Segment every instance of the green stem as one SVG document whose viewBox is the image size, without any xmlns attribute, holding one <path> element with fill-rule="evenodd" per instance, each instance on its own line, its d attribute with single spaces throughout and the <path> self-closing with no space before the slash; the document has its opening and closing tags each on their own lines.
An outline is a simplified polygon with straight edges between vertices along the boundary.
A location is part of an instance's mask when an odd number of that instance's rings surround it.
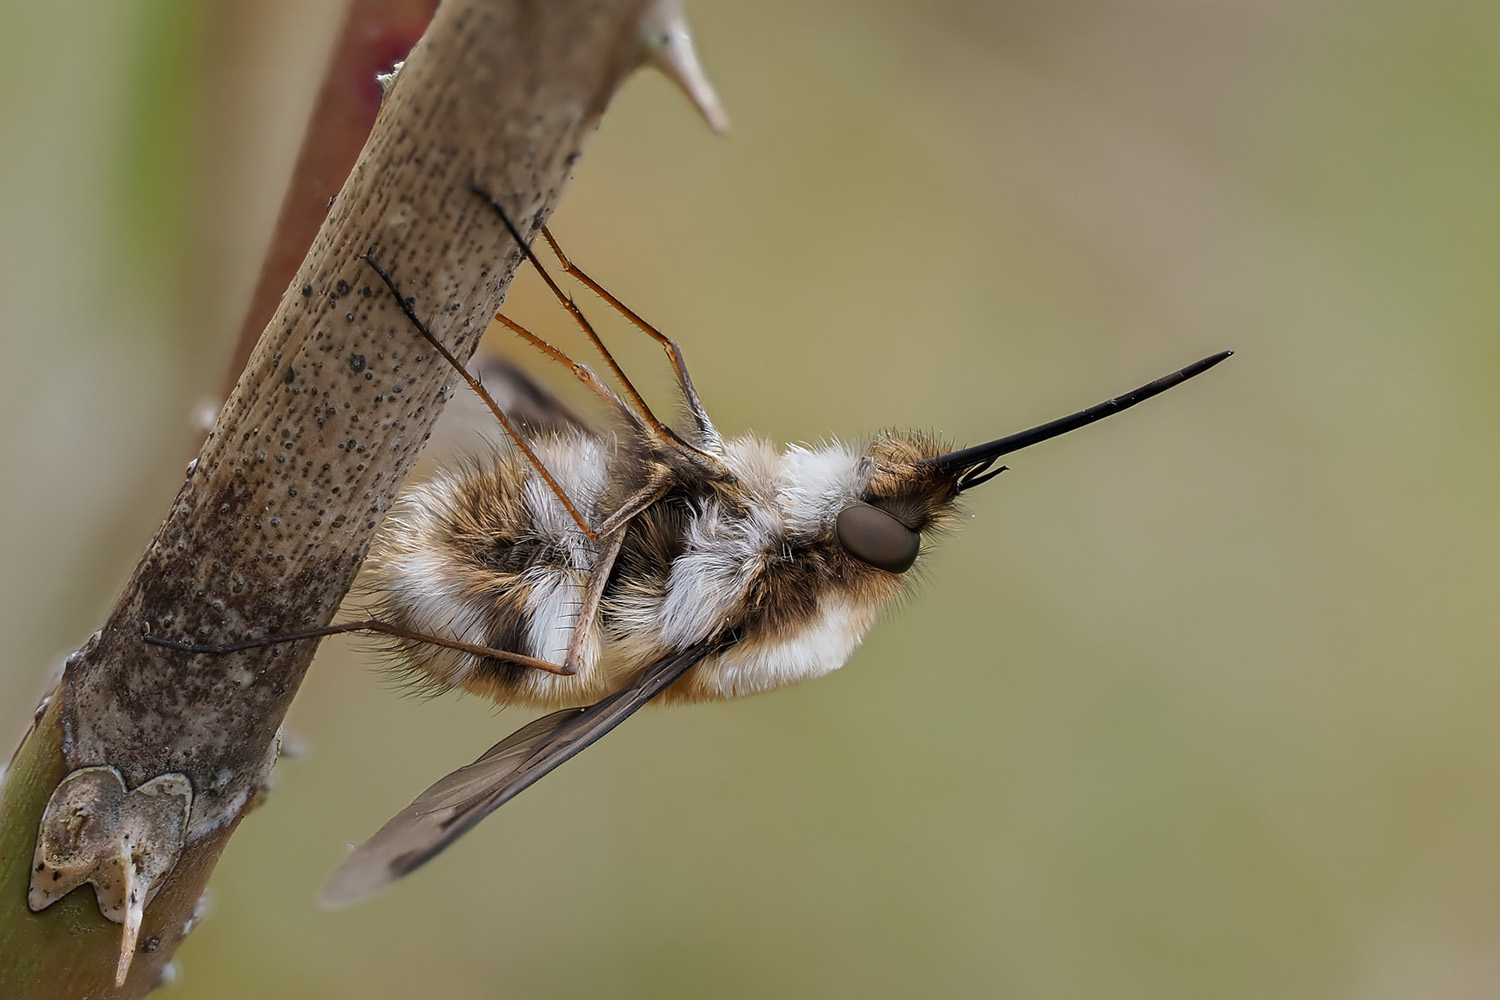
<svg viewBox="0 0 1500 1000">
<path fill-rule="evenodd" d="M 54 697 L 45 714 L 24 740 L 9 770 L 0 780 L 0 979 L 6 1000 L 122 1000 L 144 996 L 156 982 L 182 937 L 195 923 L 193 916 L 214 866 L 236 824 L 209 837 L 191 843 L 147 911 L 129 976 L 121 989 L 113 985 L 123 927 L 102 917 L 91 886 L 81 887 L 39 913 L 31 913 L 26 900 L 40 817 L 53 791 L 66 772 L 61 750 L 60 698 Z"/>
</svg>

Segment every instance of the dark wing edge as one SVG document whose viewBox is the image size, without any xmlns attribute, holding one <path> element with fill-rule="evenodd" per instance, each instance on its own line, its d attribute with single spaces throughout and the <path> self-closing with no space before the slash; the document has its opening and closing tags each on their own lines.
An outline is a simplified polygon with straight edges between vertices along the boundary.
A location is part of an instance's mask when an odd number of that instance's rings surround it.
<svg viewBox="0 0 1500 1000">
<path fill-rule="evenodd" d="M 495 745 L 478 759 L 438 780 L 346 858 L 322 889 L 318 902 L 329 909 L 348 905 L 406 875 L 428 861 L 502 805 L 612 730 L 709 654 L 723 648 L 723 642 L 708 641 L 670 655 L 649 666 L 629 685 L 589 707 L 564 709 L 536 719 Z"/>
<path fill-rule="evenodd" d="M 550 390 L 513 362 L 476 354 L 469 367 L 501 409 L 523 434 L 531 438 L 553 433 L 576 432 L 595 437 L 599 432 Z M 476 394 L 466 391 L 453 393 L 440 417 L 423 454 L 441 466 L 474 454 L 476 433 L 485 432 L 492 438 L 500 433 L 496 420 Z"/>
<path fill-rule="evenodd" d="M 553 431 L 576 430 L 591 435 L 599 433 L 585 420 L 579 416 L 548 388 L 544 386 L 523 369 L 509 361 L 485 357 L 478 364 L 476 373 L 503 411 L 522 425 L 530 433 Z"/>
</svg>

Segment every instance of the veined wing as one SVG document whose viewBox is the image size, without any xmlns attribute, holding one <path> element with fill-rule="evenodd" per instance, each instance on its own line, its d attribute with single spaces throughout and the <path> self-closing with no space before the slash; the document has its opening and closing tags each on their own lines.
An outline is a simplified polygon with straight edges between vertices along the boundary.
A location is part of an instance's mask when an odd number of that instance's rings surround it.
<svg viewBox="0 0 1500 1000">
<path fill-rule="evenodd" d="M 524 789 L 608 733 L 722 643 L 704 642 L 655 662 L 625 688 L 588 707 L 564 709 L 541 717 L 502 740 L 475 761 L 440 779 L 360 846 L 338 868 L 320 893 L 321 904 L 332 907 L 348 904 L 415 870 Z"/>
</svg>

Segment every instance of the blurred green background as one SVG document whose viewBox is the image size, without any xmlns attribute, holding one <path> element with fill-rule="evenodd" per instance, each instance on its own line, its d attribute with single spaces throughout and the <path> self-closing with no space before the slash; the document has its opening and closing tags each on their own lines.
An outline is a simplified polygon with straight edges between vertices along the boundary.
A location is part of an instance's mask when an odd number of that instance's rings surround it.
<svg viewBox="0 0 1500 1000">
<path fill-rule="evenodd" d="M 419 875 L 359 909 L 320 912 L 312 894 L 340 857 L 432 780 L 483 750 L 525 718 L 469 698 L 418 702 L 394 693 L 356 643 L 329 641 L 290 718 L 306 754 L 283 762 L 268 806 L 246 820 L 214 879 L 214 912 L 179 952 L 178 997 L 1341 997 L 1492 996 L 1500 979 L 1500 694 L 1495 621 L 1500 380 L 1500 5 L 1411 0 L 1010 0 L 689 0 L 701 51 L 735 124 L 727 141 L 711 136 L 665 80 L 643 73 L 618 97 L 553 224 L 574 258 L 683 343 L 704 398 L 723 430 L 801 440 L 916 424 L 973 443 L 1066 413 L 1225 346 L 1241 353 L 1211 375 L 1116 420 L 1016 457 L 1013 471 L 973 497 L 973 520 L 933 555 L 921 593 L 880 625 L 847 668 L 816 684 L 738 703 L 645 714 L 502 811 Z M 0 273 L 6 362 L 0 367 L 1 730 L 18 734 L 51 668 L 99 622 L 181 481 L 196 409 L 216 391 L 341 10 L 337 3 L 3 2 L 0 41 Z M 528 281 L 512 297 L 516 316 L 561 337 L 567 326 Z M 661 355 L 615 326 L 626 359 L 663 398 Z"/>
</svg>

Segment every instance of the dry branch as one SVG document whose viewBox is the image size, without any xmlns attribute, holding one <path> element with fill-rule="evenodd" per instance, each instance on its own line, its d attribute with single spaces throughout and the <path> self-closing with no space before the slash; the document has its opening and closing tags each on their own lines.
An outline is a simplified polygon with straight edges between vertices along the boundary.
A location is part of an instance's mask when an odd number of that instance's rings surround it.
<svg viewBox="0 0 1500 1000">
<path fill-rule="evenodd" d="M 221 657 L 191 655 L 145 644 L 141 631 L 204 644 L 326 625 L 350 586 L 379 522 L 415 462 L 455 378 L 421 341 L 361 257 L 372 252 L 451 351 L 467 359 L 500 303 L 517 260 L 516 247 L 471 185 L 494 194 L 524 229 L 538 227 L 551 212 L 584 143 L 623 77 L 648 58 L 670 71 L 714 121 L 717 111 L 687 48 L 674 5 L 647 0 L 445 0 L 394 84 L 365 147 L 158 531 L 102 628 L 69 661 L 62 684 L 20 749 L 0 791 L 0 992 L 6 997 L 141 997 L 175 950 L 222 848 L 265 782 L 276 755 L 278 728 L 316 650 L 308 641 Z M 99 915 L 116 869 L 148 872 L 168 855 L 168 874 L 155 885 L 122 884 L 150 899 L 124 987 L 113 985 L 122 929 Z M 192 797 L 139 808 L 143 785 L 170 775 L 185 775 Z M 99 886 L 99 904 L 85 888 L 33 914 L 25 899 L 88 877 Z M 86 768 L 113 768 L 124 781 L 120 792 L 100 770 L 68 784 L 95 799 L 54 799 L 60 781 Z M 180 802 L 187 835 L 174 841 L 167 815 Z M 50 799 L 65 806 L 53 809 L 37 860 L 38 825 Z M 121 829 L 148 828 L 126 846 L 114 825 Z"/>
<path fill-rule="evenodd" d="M 352 168 L 373 126 L 381 102 L 377 77 L 409 52 L 431 19 L 437 0 L 352 0 L 337 45 L 315 104 L 267 252 L 227 369 L 223 397 L 231 391 L 289 283 L 315 237 L 329 199 L 335 196 Z"/>
</svg>

